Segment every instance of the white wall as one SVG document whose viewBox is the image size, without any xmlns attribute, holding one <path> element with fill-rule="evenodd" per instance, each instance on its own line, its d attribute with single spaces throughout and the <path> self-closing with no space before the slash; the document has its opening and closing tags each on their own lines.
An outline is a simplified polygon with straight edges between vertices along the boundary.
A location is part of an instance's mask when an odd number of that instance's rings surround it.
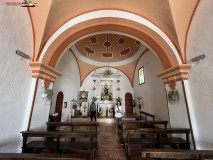
<svg viewBox="0 0 213 160">
<path fill-rule="evenodd" d="M 149 51 L 143 55 L 139 61 L 137 65 L 134 77 L 134 97 L 136 100 L 139 96 L 143 98 L 143 105 L 142 110 L 144 111 L 155 115 L 157 120 L 169 120 L 168 109 L 166 95 L 165 86 L 160 78 L 156 77 L 156 75 L 162 71 L 161 65 L 157 59 L 151 51 Z M 138 69 L 142 67 L 143 65 L 144 67 L 145 80 L 145 84 L 139 85 L 138 73 Z M 138 106 L 136 110 L 138 114 Z"/>
<path fill-rule="evenodd" d="M 169 111 L 170 119 L 170 124 L 172 128 L 190 128 L 189 123 L 187 112 L 186 104 L 184 95 L 183 86 L 181 81 L 179 81 L 178 80 L 176 88 L 178 90 L 179 94 L 179 102 L 177 103 L 171 104 L 168 102 Z M 169 85 L 166 85 L 167 95 L 171 89 Z"/>
<path fill-rule="evenodd" d="M 71 113 L 71 100 L 73 99 L 77 99 L 79 91 L 80 85 L 80 76 L 78 66 L 74 56 L 69 52 L 71 51 L 67 51 L 63 56 L 60 61 L 57 67 L 57 70 L 62 73 L 62 76 L 57 78 L 55 81 L 53 88 L 53 92 L 54 92 L 52 100 L 52 104 L 50 112 L 50 114 L 54 113 L 55 111 L 56 100 L 58 92 L 62 91 L 64 96 L 63 102 L 67 102 L 67 108 L 63 108 L 65 107 L 63 105 L 62 113 L 62 117 L 61 121 L 68 121 L 69 117 L 68 118 L 70 111 Z"/>
<path fill-rule="evenodd" d="M 35 100 L 32 116 L 30 128 L 30 130 L 37 130 L 35 131 L 41 130 L 45 130 L 47 129 L 46 122 L 48 121 L 50 108 L 50 101 L 49 101 L 45 98 L 42 97 L 42 94 L 44 94 L 44 80 L 40 79 L 39 78 L 38 82 L 36 95 Z M 50 82 L 49 89 L 52 89 L 53 84 L 51 83 Z"/>
<path fill-rule="evenodd" d="M 121 103 L 122 101 L 123 110 L 125 113 L 125 94 L 128 92 L 132 94 L 133 94 L 133 89 L 129 80 L 126 76 L 126 75 L 116 69 L 112 68 L 109 69 L 112 71 L 114 72 L 112 73 L 117 73 L 117 72 L 121 75 L 122 75 L 119 79 L 120 80 L 119 87 L 122 90 L 118 91 L 117 90 L 118 86 L 117 81 L 118 79 L 116 78 L 94 78 L 91 76 L 93 75 L 95 71 L 91 72 L 85 79 L 80 89 L 81 91 L 85 91 L 84 90 L 89 92 L 88 95 L 88 102 L 90 103 L 92 102 L 92 98 L 95 94 L 95 96 L 100 98 L 101 92 L 101 80 L 113 80 L 113 98 L 121 97 L 122 99 Z M 105 66 L 104 68 L 100 68 L 96 70 L 97 73 L 101 73 L 107 69 Z M 96 79 L 96 91 L 95 91 L 91 89 L 94 87 L 94 84 L 93 79 Z"/>
<path fill-rule="evenodd" d="M 29 97 L 29 92 L 32 80 L 30 68 L 28 63 L 29 61 L 25 59 L 21 60 L 15 53 L 17 49 L 29 55 L 32 59 L 33 49 L 33 37 L 32 28 L 29 15 L 26 8 L 20 7 L 8 6 L 0 6 L 0 72 L 1 70 L 0 79 L 0 131 L 0 152 L 18 152 L 21 148 L 22 142 L 21 144 L 22 138 L 20 132 L 24 123 L 25 113 L 26 108 L 32 106 L 27 106 L 27 102 Z"/>
<path fill-rule="evenodd" d="M 192 63 L 193 65 L 190 71 L 189 76 L 189 89 L 191 97 L 192 102 L 192 106 L 194 114 L 198 137 L 198 141 L 196 141 L 198 149 L 213 149 L 213 135 L 212 137 L 213 129 L 213 115 L 212 117 L 213 109 L 213 71 L 212 73 L 213 67 L 213 22 L 212 18 L 213 14 L 213 0 L 205 0 L 200 2 L 196 11 L 193 19 L 191 25 L 188 36 L 187 47 L 187 59 L 188 63 Z M 202 54 L 206 54 L 206 58 L 199 63 L 194 62 L 193 64 L 190 59 Z"/>
</svg>

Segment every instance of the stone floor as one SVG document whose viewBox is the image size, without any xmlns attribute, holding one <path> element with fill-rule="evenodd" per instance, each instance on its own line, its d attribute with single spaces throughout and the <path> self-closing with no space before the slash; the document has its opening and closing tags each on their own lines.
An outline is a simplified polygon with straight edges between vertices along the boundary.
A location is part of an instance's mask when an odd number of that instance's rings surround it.
<svg viewBox="0 0 213 160">
<path fill-rule="evenodd" d="M 98 121 L 100 124 L 99 128 L 100 132 L 100 133 L 98 136 L 98 140 L 99 148 L 97 152 L 96 153 L 96 160 L 127 160 L 127 158 L 122 145 L 121 144 L 120 140 L 120 136 L 118 133 L 116 122 L 114 118 L 102 118 L 98 119 Z"/>
<path fill-rule="evenodd" d="M 97 122 L 101 123 L 100 124 L 98 129 L 100 132 L 100 134 L 98 136 L 98 145 L 99 147 L 95 155 L 95 160 L 127 160 L 127 157 L 123 147 L 123 144 L 122 146 L 120 140 L 120 136 L 118 133 L 117 125 L 114 117 L 110 117 L 106 118 L 100 117 L 102 118 L 97 118 Z M 139 151 L 135 153 L 134 151 L 134 157 L 132 157 L 132 160 L 139 160 L 140 158 L 140 151 Z M 74 118 L 70 121 L 90 121 L 90 119 L 88 118 Z M 125 120 L 129 120 L 131 119 L 133 120 L 135 119 L 134 116 L 129 115 L 122 118 Z"/>
</svg>

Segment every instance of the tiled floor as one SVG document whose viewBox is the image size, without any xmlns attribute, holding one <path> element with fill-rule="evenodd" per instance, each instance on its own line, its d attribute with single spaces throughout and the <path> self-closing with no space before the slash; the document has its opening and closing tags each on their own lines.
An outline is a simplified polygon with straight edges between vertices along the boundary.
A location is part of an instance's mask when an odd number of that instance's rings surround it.
<svg viewBox="0 0 213 160">
<path fill-rule="evenodd" d="M 98 141 L 99 147 L 97 152 L 96 153 L 96 160 L 126 160 L 127 158 L 125 153 L 123 147 L 120 142 L 120 136 L 118 133 L 116 122 L 114 118 L 102 118 L 98 119 L 98 121 L 100 124 L 99 128 L 100 132 L 100 133 L 98 136 Z"/>
<path fill-rule="evenodd" d="M 101 117 L 102 118 L 97 118 L 97 122 L 100 124 L 98 129 L 100 132 L 100 134 L 98 136 L 98 149 L 95 155 L 95 160 L 127 160 L 127 157 L 123 147 L 121 144 L 120 140 L 120 136 L 118 133 L 117 125 L 114 117 L 109 118 L 105 118 Z M 140 151 L 132 153 L 136 156 L 132 157 L 132 160 L 139 160 L 140 158 Z M 71 120 L 74 121 L 90 121 L 90 119 L 88 118 L 75 118 Z M 126 120 L 135 119 L 134 116 L 125 116 L 126 117 L 122 118 Z"/>
</svg>

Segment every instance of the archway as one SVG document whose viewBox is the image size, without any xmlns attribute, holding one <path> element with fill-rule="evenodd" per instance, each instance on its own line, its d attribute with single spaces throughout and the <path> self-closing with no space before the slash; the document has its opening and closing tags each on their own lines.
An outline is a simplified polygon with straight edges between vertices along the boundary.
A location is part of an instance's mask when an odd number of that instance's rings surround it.
<svg viewBox="0 0 213 160">
<path fill-rule="evenodd" d="M 57 121 L 60 122 L 61 120 L 62 113 L 63 103 L 63 98 L 64 96 L 62 92 L 60 91 L 57 95 L 56 104 L 55 109 L 55 113 L 58 113 L 58 117 Z"/>
<path fill-rule="evenodd" d="M 165 84 L 170 84 L 170 87 L 174 89 L 176 85 L 176 81 L 183 80 L 187 79 L 188 70 L 190 69 L 191 65 L 183 64 L 184 62 L 183 58 L 180 52 L 177 48 L 175 44 L 169 36 L 157 26 L 148 20 L 138 15 L 126 11 L 114 10 L 99 10 L 97 11 L 91 11 L 70 19 L 63 24 L 47 39 L 37 56 L 34 58 L 35 62 L 31 63 L 33 72 L 39 72 L 35 66 L 46 65 L 45 68 L 49 68 L 53 74 L 53 76 L 46 76 L 45 79 L 47 81 L 54 82 L 54 80 L 59 74 L 55 69 L 58 63 L 65 52 L 74 44 L 80 40 L 91 35 L 99 34 L 103 33 L 118 34 L 126 36 L 137 40 L 143 44 L 153 52 L 160 62 L 164 71 L 156 76 L 163 78 Z M 44 79 L 41 75 L 36 74 L 32 77 L 38 77 Z M 169 75 L 168 72 L 175 72 Z M 187 70 L 183 72 L 179 70 Z"/>
<path fill-rule="evenodd" d="M 182 59 L 178 50 L 172 41 L 162 30 L 152 23 L 146 19 L 140 16 L 128 12 L 116 10 L 98 10 L 100 11 L 89 12 L 81 15 L 70 20 L 60 27 L 46 42 L 36 60 L 45 63 L 54 68 L 55 68 L 60 58 L 67 49 L 80 39 L 92 34 L 96 34 L 105 32 L 114 33 L 120 33 L 129 36 L 138 40 L 150 48 L 156 55 L 160 61 L 164 69 L 167 69 L 173 66 L 178 64 L 182 64 Z"/>
</svg>

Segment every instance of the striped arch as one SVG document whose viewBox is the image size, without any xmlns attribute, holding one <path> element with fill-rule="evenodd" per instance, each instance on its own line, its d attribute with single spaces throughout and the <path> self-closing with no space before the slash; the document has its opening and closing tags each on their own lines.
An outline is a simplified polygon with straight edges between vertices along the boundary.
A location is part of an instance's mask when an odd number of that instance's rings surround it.
<svg viewBox="0 0 213 160">
<path fill-rule="evenodd" d="M 179 51 L 173 42 L 166 33 L 161 30 L 158 26 L 141 16 L 126 11 L 116 10 L 98 10 L 85 13 L 71 19 L 64 24 L 53 33 L 51 37 L 47 40 L 38 56 L 35 60 L 35 62 L 39 62 L 45 64 L 54 69 L 56 68 L 58 63 L 60 59 L 67 50 L 74 44 L 81 39 L 82 39 L 91 35 L 105 33 L 114 33 L 123 35 L 128 36 L 139 41 L 152 51 L 156 56 L 160 62 L 164 71 L 166 71 L 159 74 L 158 76 L 162 78 L 165 84 L 169 83 L 173 83 L 174 88 L 177 80 L 184 80 L 188 78 L 187 76 L 190 66 L 184 66 L 182 56 L 181 58 Z M 175 72 L 172 75 L 168 74 L 167 69 L 170 72 Z M 188 72 L 180 72 L 183 68 Z"/>
<path fill-rule="evenodd" d="M 175 46 L 171 39 L 158 27 L 146 19 L 138 15 L 124 11 L 116 10 L 97 10 L 99 11 L 94 11 L 83 14 L 76 17 L 70 20 L 63 25 L 48 39 L 40 53 L 38 61 L 42 62 L 46 61 L 46 64 L 48 64 L 52 67 L 55 67 L 60 56 L 65 49 L 67 49 L 67 46 L 71 46 L 79 37 L 83 37 L 86 35 L 92 34 L 100 32 L 119 32 L 134 37 L 147 46 L 152 49 L 162 64 L 164 69 L 170 68 L 173 64 L 182 64 L 182 61 L 178 51 Z M 150 30 L 154 34 L 159 37 L 157 40 L 154 36 L 149 33 L 147 33 L 139 28 L 129 25 L 125 23 L 120 23 L 120 19 L 121 20 L 126 20 L 141 25 L 146 28 Z M 81 24 L 96 20 L 100 20 L 85 26 L 81 26 Z M 165 43 L 164 45 L 158 43 L 160 38 Z M 60 36 L 66 32 L 66 38 L 61 38 Z M 75 27 L 79 29 L 70 31 L 68 30 Z M 50 48 L 50 47 L 54 47 L 51 49 L 52 53 L 48 53 Z M 109 18 L 115 19 L 113 21 L 109 22 Z M 106 20 L 107 23 L 103 23 L 103 20 Z M 115 23 L 116 19 L 119 23 Z M 168 45 L 165 47 L 165 44 Z"/>
</svg>

